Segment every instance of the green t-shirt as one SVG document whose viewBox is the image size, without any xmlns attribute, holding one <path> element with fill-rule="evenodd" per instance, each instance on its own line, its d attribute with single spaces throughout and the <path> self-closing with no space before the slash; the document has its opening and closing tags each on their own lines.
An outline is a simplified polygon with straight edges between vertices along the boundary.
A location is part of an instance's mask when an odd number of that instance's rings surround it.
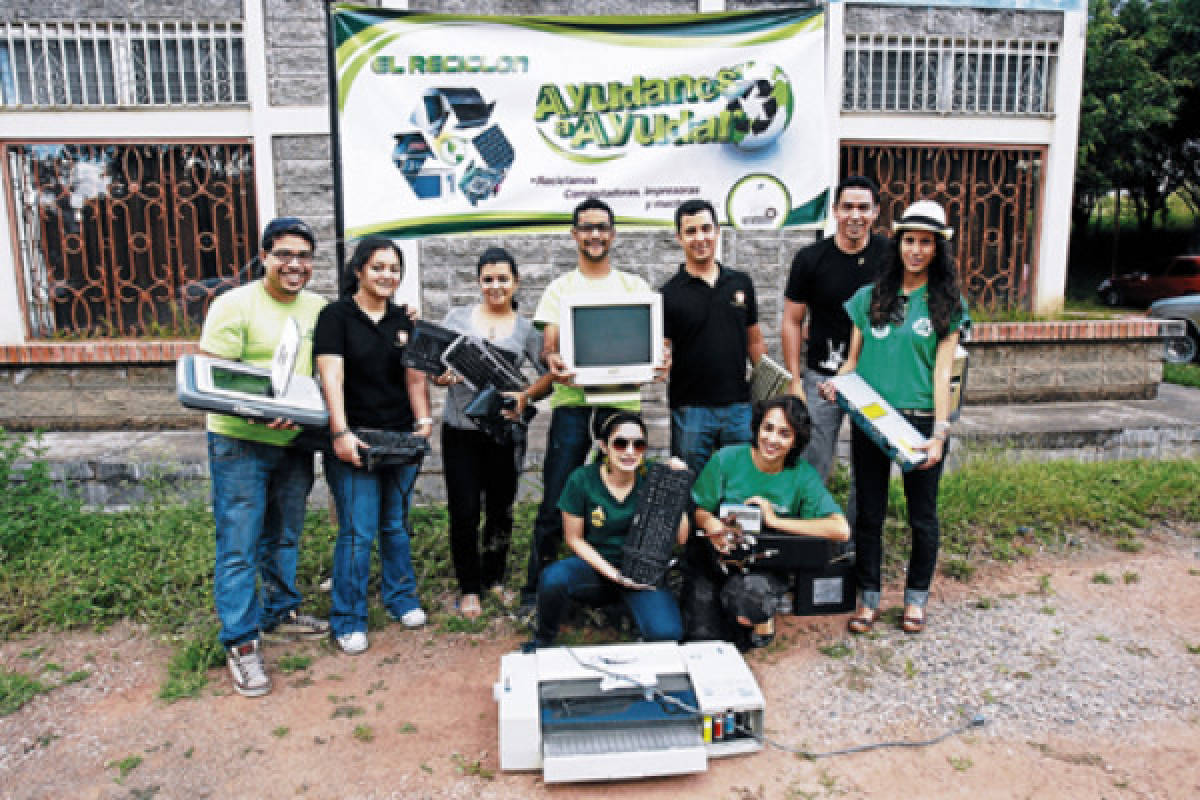
<svg viewBox="0 0 1200 800">
<path fill-rule="evenodd" d="M 296 319 L 301 335 L 301 341 L 294 370 L 295 375 L 311 376 L 313 335 L 318 314 L 327 301 L 315 293 L 302 291 L 293 303 L 280 303 L 266 292 L 262 279 L 224 293 L 214 300 L 205 319 L 199 345 L 201 350 L 225 359 L 241 361 L 255 366 L 270 367 L 284 325 L 289 317 Z M 298 435 L 299 431 L 272 430 L 261 424 L 252 424 L 241 418 L 210 413 L 207 417 L 207 429 L 212 432 L 238 439 L 285 446 Z"/>
<path fill-rule="evenodd" d="M 726 446 L 717 451 L 708 462 L 693 486 L 692 495 L 696 505 L 716 515 L 722 503 L 739 504 L 754 496 L 762 497 L 771 503 L 776 513 L 786 517 L 802 519 L 818 519 L 843 512 L 823 484 L 819 474 L 807 461 L 800 459 L 791 467 L 786 468 L 775 474 L 762 473 L 753 463 L 751 446 L 747 444 Z"/>
<path fill-rule="evenodd" d="M 844 306 L 855 327 L 862 333 L 863 345 L 855 371 L 895 409 L 934 409 L 933 377 L 938 341 L 928 310 L 928 286 L 921 287 L 909 295 L 903 323 L 873 327 L 870 321 L 870 309 L 873 286 L 865 286 L 856 292 Z M 963 299 L 961 311 L 951 320 L 950 332 L 958 331 L 969 323 L 966 303 Z"/>
<path fill-rule="evenodd" d="M 590 544 L 610 563 L 619 568 L 623 557 L 622 548 L 637 507 L 637 496 L 642 477 L 638 474 L 633 488 L 623 502 L 617 502 L 602 481 L 599 461 L 576 468 L 569 477 L 559 498 L 558 509 L 583 519 L 584 529 L 584 539 Z"/>
<path fill-rule="evenodd" d="M 613 268 L 604 278 L 594 279 L 586 277 L 577 268 L 553 280 L 543 292 L 534 315 L 534 322 L 540 329 L 549 324 L 561 326 L 561 301 L 564 296 L 576 294 L 624 293 L 630 294 L 651 291 L 649 284 L 641 277 Z M 585 393 L 581 387 L 573 387 L 555 383 L 551 400 L 551 408 L 586 406 Z M 611 407 L 636 412 L 640 411 L 640 399 L 628 402 L 605 404 Z"/>
</svg>

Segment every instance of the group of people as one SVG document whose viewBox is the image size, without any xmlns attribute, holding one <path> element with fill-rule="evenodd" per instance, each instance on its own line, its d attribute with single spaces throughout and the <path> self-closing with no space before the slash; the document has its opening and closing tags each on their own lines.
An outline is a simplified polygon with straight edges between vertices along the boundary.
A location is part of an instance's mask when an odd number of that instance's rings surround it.
<svg viewBox="0 0 1200 800">
<path fill-rule="evenodd" d="M 571 231 L 577 250 L 577 267 L 548 284 L 530 321 L 517 311 L 518 264 L 504 248 L 487 248 L 477 262 L 479 302 L 450 309 L 443 326 L 485 339 L 537 376 L 524 391 L 510 392 L 505 415 L 515 423 L 529 405 L 548 396 L 552 411 L 543 464 L 543 493 L 533 530 L 519 612 L 536 614 L 530 649 L 551 645 L 571 603 L 624 605 L 644 640 L 725 639 L 745 648 L 766 645 L 789 585 L 788 577 L 764 568 L 728 569 L 724 564 L 735 537 L 720 508 L 728 503 L 758 507 L 764 525 L 778 533 L 855 542 L 859 604 L 848 625 L 855 634 L 870 631 L 879 615 L 881 544 L 890 462 L 868 437 L 854 430 L 850 520 L 825 487 L 842 418 L 829 377 L 854 370 L 929 438 L 922 467 L 903 476 L 913 543 L 905 590 L 904 631 L 920 632 L 938 547 L 937 492 L 948 431 L 950 368 L 958 336 L 968 320 L 946 244 L 952 233 L 940 205 L 916 201 L 894 224 L 894 241 L 870 233 L 880 207 L 877 189 L 867 178 L 850 177 L 837 186 L 833 199 L 836 234 L 798 252 L 791 267 L 781 331 L 785 363 L 794 376 L 789 392 L 752 408 L 746 369 L 767 353 L 751 276 L 718 262 L 718 215 L 706 200 L 688 200 L 675 211 L 675 227 L 684 262 L 661 289 L 667 358 L 657 372 L 667 382 L 672 466 L 695 476 L 689 512 L 681 515 L 677 531 L 683 579 L 681 591 L 638 583 L 621 573 L 621 553 L 646 475 L 647 428 L 638 401 L 596 406 L 577 384 L 559 352 L 562 299 L 578 293 L 641 293 L 651 289 L 642 278 L 611 266 L 616 219 L 606 203 L 591 197 L 573 209 Z M 410 554 L 408 510 L 419 467 L 412 464 L 365 468 L 362 449 L 375 431 L 432 434 L 430 383 L 446 389 L 441 438 L 453 563 L 459 585 L 458 614 L 478 617 L 487 591 L 503 598 L 519 466 L 516 442 L 479 427 L 466 411 L 475 394 L 452 369 L 431 378 L 403 363 L 415 313 L 391 301 L 404 275 L 403 255 L 389 239 L 369 237 L 357 243 L 340 300 L 329 304 L 307 289 L 317 237 L 303 220 L 282 217 L 268 223 L 262 239 L 263 278 L 217 297 L 206 319 L 199 348 L 214 356 L 266 365 L 288 319 L 302 331 L 296 374 L 318 374 L 330 417 L 323 461 L 338 519 L 329 621 L 301 613 L 296 580 L 297 547 L 313 475 L 313 453 L 297 426 L 283 418 L 266 425 L 214 414 L 207 420 L 216 540 L 214 595 L 235 690 L 254 697 L 271 690 L 261 651 L 262 637 L 331 637 L 347 655 L 367 650 L 367 592 L 372 550 L 379 539 L 382 603 L 407 628 L 425 625 Z"/>
</svg>

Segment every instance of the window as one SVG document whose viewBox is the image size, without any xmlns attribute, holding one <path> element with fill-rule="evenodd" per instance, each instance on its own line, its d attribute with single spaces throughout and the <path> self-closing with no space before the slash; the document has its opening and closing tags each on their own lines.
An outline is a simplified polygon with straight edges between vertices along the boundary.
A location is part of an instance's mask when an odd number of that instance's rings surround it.
<svg viewBox="0 0 1200 800">
<path fill-rule="evenodd" d="M 34 339 L 92 336 L 133 337 L 195 334 L 213 296 L 254 276 L 257 222 L 252 151 L 248 142 L 95 144 L 65 143 L 8 144 L 3 149 L 18 225 L 18 280 L 29 336 Z"/>
<path fill-rule="evenodd" d="M 1054 77 L 1057 64 L 1057 41 L 1036 39 L 991 40 L 887 34 L 848 34 L 843 65 L 843 111 L 1027 115 L 1053 114 Z"/>
<path fill-rule="evenodd" d="M 163 22 L 141 23 L 104 22 L 48 23 L 0 23 L 0 107 L 72 107 L 171 106 L 235 104 L 248 103 L 243 35 L 240 22 Z"/>
</svg>

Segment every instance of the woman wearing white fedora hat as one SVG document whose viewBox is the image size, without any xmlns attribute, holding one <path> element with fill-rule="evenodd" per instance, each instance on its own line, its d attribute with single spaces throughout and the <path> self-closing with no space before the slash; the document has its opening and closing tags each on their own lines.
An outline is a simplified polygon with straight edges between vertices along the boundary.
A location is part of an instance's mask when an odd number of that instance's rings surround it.
<svg viewBox="0 0 1200 800">
<path fill-rule="evenodd" d="M 856 372 L 930 440 L 923 446 L 927 457 L 918 469 L 902 474 L 913 544 L 906 577 L 902 630 L 918 634 L 925 626 L 925 607 L 935 567 L 940 536 L 936 500 L 949 428 L 950 380 L 953 357 L 961 332 L 970 322 L 947 245 L 953 233 L 941 204 L 925 200 L 912 203 L 893 225 L 895 236 L 891 259 L 874 284 L 862 288 L 844 305 L 854 325 L 848 356 L 839 373 Z M 869 633 L 879 614 L 881 587 L 882 533 L 887 508 L 890 461 L 887 455 L 856 427 L 852 432 L 852 452 L 858 507 L 855 529 L 859 607 L 848 623 L 852 633 Z M 828 382 L 820 388 L 826 398 L 833 401 L 836 392 Z"/>
</svg>

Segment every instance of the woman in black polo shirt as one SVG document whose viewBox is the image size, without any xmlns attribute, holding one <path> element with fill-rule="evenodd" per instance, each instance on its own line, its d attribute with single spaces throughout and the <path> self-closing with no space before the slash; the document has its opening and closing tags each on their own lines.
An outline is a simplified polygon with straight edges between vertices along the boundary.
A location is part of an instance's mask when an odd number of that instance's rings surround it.
<svg viewBox="0 0 1200 800">
<path fill-rule="evenodd" d="M 325 472 L 336 504 L 339 530 L 334 552 L 331 629 L 342 652 L 357 654 L 367 650 L 367 590 L 371 551 L 378 533 L 382 566 L 382 600 L 388 612 L 408 627 L 420 627 L 427 620 L 420 606 L 411 558 L 407 518 L 411 495 L 418 471 L 417 464 L 385 466 L 369 472 L 365 469 L 360 451 L 366 446 L 354 429 L 376 429 L 429 436 L 433 427 L 425 374 L 402 365 L 401 356 L 413 328 L 405 309 L 390 302 L 403 277 L 403 256 L 392 241 L 379 237 L 367 237 L 359 242 L 347 269 L 349 285 L 342 299 L 325 307 L 317 320 L 313 351 L 329 413 L 333 452 L 325 457 Z"/>
</svg>

